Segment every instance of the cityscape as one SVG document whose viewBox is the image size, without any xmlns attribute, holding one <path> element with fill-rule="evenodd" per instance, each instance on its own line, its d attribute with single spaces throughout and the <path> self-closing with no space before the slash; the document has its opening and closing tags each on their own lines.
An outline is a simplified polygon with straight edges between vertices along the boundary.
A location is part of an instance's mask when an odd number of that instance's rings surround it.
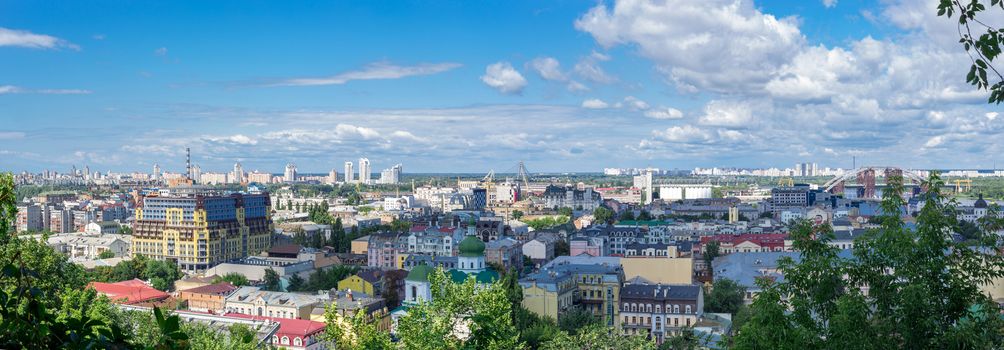
<svg viewBox="0 0 1004 350">
<path fill-rule="evenodd" d="M 787 4 L 748 0 L 611 0 L 601 1 L 244 3 L 240 2 L 0 3 L 0 198 L 0 349 L 647 349 L 1002 349 L 1004 339 L 1004 168 L 998 169 L 1004 77 L 998 72 L 1004 33 L 1004 1 L 811 1 Z"/>
</svg>

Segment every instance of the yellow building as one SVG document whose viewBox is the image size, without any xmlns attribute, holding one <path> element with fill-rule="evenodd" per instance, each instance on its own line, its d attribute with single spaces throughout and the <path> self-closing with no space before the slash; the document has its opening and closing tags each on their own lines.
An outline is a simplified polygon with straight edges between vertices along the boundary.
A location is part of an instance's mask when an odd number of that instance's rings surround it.
<svg viewBox="0 0 1004 350">
<path fill-rule="evenodd" d="M 354 254 L 368 254 L 368 245 L 370 236 L 366 235 L 355 239 L 351 241 L 350 246 L 350 252 Z"/>
<path fill-rule="evenodd" d="M 619 292 L 624 279 L 624 274 L 620 266 L 601 264 L 561 264 L 545 268 L 520 280 L 520 284 L 523 291 L 523 306 L 538 315 L 560 319 L 565 312 L 574 307 L 588 311 L 601 318 L 605 325 L 619 327 Z"/>
<path fill-rule="evenodd" d="M 357 273 L 356 275 L 350 276 L 338 282 L 338 290 L 347 291 L 361 292 L 367 295 L 374 295 L 381 294 L 383 271 L 379 270 L 368 270 Z"/>
<path fill-rule="evenodd" d="M 653 283 L 670 284 L 691 284 L 693 280 L 693 259 L 689 257 L 674 258 L 670 257 L 649 257 L 640 256 L 636 257 L 624 257 L 620 258 L 620 262 L 623 267 L 624 275 L 629 279 L 636 277 L 641 277 Z"/>
<path fill-rule="evenodd" d="M 221 262 L 258 254 L 269 249 L 273 228 L 269 204 L 269 194 L 235 194 L 228 196 L 207 196 L 203 195 L 168 197 L 143 197 L 135 211 L 135 220 L 131 251 L 133 255 L 144 255 L 153 259 L 175 261 L 182 270 L 190 272 L 200 272 Z"/>
</svg>

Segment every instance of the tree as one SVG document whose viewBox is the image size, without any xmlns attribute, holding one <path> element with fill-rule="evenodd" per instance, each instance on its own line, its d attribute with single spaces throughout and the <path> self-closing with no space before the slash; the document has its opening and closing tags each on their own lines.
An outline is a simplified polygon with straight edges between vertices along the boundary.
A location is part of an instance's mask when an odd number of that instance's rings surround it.
<svg viewBox="0 0 1004 350">
<path fill-rule="evenodd" d="M 710 240 L 705 246 L 703 257 L 707 271 L 714 273 L 712 263 L 714 259 L 720 256 L 720 242 L 714 240 Z"/>
<path fill-rule="evenodd" d="M 981 90 L 990 90 L 990 95 L 987 103 L 999 104 L 1004 101 L 1004 77 L 994 64 L 996 59 L 1002 52 L 1001 45 L 1004 45 L 1004 31 L 988 24 L 995 24 L 987 19 L 995 14 L 980 13 L 988 10 L 984 0 L 940 0 L 938 7 L 938 16 L 945 16 L 951 18 L 957 11 L 959 15 L 957 26 L 960 37 L 959 41 L 972 61 L 966 81 Z M 990 9 L 995 7 L 1004 12 L 1004 1 L 998 0 L 989 0 Z M 988 71 L 992 74 L 988 79 Z"/>
<path fill-rule="evenodd" d="M 98 259 L 106 259 L 113 258 L 115 257 L 115 253 L 111 251 L 107 250 L 104 251 L 103 251 L 98 255 Z"/>
<path fill-rule="evenodd" d="M 560 215 L 568 217 L 572 217 L 573 213 L 573 212 L 572 208 L 568 207 L 562 207 L 561 209 L 560 207 L 558 211 L 559 215 Z"/>
<path fill-rule="evenodd" d="M 337 349 L 381 350 L 394 348 L 388 332 L 378 330 L 376 320 L 371 320 L 369 315 L 363 311 L 357 311 L 353 315 L 345 316 L 339 312 L 335 303 L 330 303 L 325 308 L 325 331 L 322 335 L 322 339 L 333 343 Z"/>
<path fill-rule="evenodd" d="M 248 280 L 246 276 L 242 274 L 236 272 L 226 273 L 223 277 L 218 276 L 214 278 L 213 283 L 220 283 L 224 282 L 229 283 L 237 287 L 244 286 L 248 284 Z"/>
<path fill-rule="evenodd" d="M 345 234 L 345 230 L 341 218 L 336 218 L 332 226 L 332 234 L 328 241 L 325 245 L 332 246 L 336 252 L 341 252 L 340 247 L 340 243 L 344 238 Z"/>
<path fill-rule="evenodd" d="M 558 325 L 559 329 L 572 335 L 576 335 L 579 330 L 583 330 L 590 326 L 597 326 L 602 325 L 601 319 L 592 313 L 592 312 L 577 308 L 576 308 L 564 313 L 558 320 Z"/>
<path fill-rule="evenodd" d="M 704 312 L 721 313 L 736 314 L 743 305 L 746 288 L 729 279 L 719 279 L 714 282 L 710 289 L 705 290 L 705 297 Z"/>
<path fill-rule="evenodd" d="M 593 215 L 596 221 L 603 223 L 608 223 L 608 224 L 612 222 L 614 216 L 614 212 L 610 209 L 604 206 L 600 206 L 593 210 Z"/>
<path fill-rule="evenodd" d="M 957 225 L 953 200 L 946 200 L 941 191 L 944 184 L 935 171 L 922 185 L 929 190 L 923 195 L 924 205 L 916 218 L 916 228 L 907 228 L 900 214 L 906 204 L 901 177 L 890 177 L 881 204 L 880 227 L 856 238 L 852 258 L 839 256 L 839 249 L 827 244 L 834 237 L 829 225 L 815 226 L 804 220 L 793 223 L 791 234 L 794 249 L 800 253 L 798 260 L 787 257 L 778 260 L 778 268 L 785 276 L 784 280 L 775 283 L 765 279 L 758 281 L 761 291 L 750 309 L 751 314 L 734 339 L 734 349 L 875 348 L 909 348 L 991 349 L 1004 343 L 1004 321 L 999 316 L 1000 308 L 978 288 L 1004 276 L 1004 256 L 997 253 L 1001 248 L 1001 239 L 993 233 L 1004 226 L 994 209 L 980 223 L 980 230 L 973 239 L 977 247 L 953 241 L 949 235 Z M 859 286 L 868 286 L 867 297 Z"/>
<path fill-rule="evenodd" d="M 228 327 L 226 333 L 222 333 L 202 323 L 196 322 L 190 322 L 182 325 L 182 329 L 189 337 L 190 349 L 224 350 L 249 350 L 258 349 L 257 339 L 255 332 L 246 325 L 242 324 L 234 324 Z"/>
<path fill-rule="evenodd" d="M 288 281 L 287 291 L 300 291 L 304 286 L 305 282 L 303 278 L 296 274 L 293 274 Z"/>
<path fill-rule="evenodd" d="M 654 219 L 650 213 L 646 210 L 641 210 L 640 213 L 637 218 L 638 221 L 647 221 L 654 220 Z"/>
<path fill-rule="evenodd" d="M 562 332 L 560 332 L 551 340 L 543 344 L 540 348 L 544 350 L 599 349 L 621 349 L 656 350 L 655 343 L 640 335 L 621 335 L 619 331 L 608 327 L 597 325 L 590 325 L 574 335 Z"/>
<path fill-rule="evenodd" d="M 172 288 L 175 281 L 181 278 L 183 275 L 177 265 L 169 261 L 157 260 L 148 260 L 144 269 L 140 277 L 146 279 L 150 280 L 154 288 L 159 290 L 166 291 Z"/>
<path fill-rule="evenodd" d="M 701 349 L 705 341 L 696 333 L 692 327 L 687 327 L 680 330 L 678 334 L 666 337 L 663 343 L 657 348 L 660 350 L 694 350 Z"/>
<path fill-rule="evenodd" d="M 462 283 L 454 283 L 442 268 L 429 274 L 432 296 L 432 301 L 423 301 L 408 309 L 408 314 L 398 321 L 398 331 L 401 346 L 410 349 L 512 349 L 522 348 L 518 331 L 513 324 L 512 305 L 505 287 L 500 282 L 487 285 L 478 285 L 472 276 Z M 470 332 L 466 340 L 454 331 L 461 325 L 466 325 Z"/>
<path fill-rule="evenodd" d="M 265 272 L 263 279 L 263 284 L 262 289 L 268 291 L 281 291 L 281 285 L 280 278 L 277 272 L 273 268 L 268 268 Z"/>
<path fill-rule="evenodd" d="M 626 209 L 621 212 L 619 216 L 618 221 L 624 221 L 635 220 L 634 212 L 631 210 Z"/>
<path fill-rule="evenodd" d="M 518 210 L 514 210 L 511 212 L 511 216 L 515 219 L 518 220 L 523 217 L 524 213 L 522 211 Z"/>
<path fill-rule="evenodd" d="M 554 245 L 554 256 L 566 256 L 570 255 L 570 246 L 568 242 L 564 240 L 557 240 Z"/>
</svg>

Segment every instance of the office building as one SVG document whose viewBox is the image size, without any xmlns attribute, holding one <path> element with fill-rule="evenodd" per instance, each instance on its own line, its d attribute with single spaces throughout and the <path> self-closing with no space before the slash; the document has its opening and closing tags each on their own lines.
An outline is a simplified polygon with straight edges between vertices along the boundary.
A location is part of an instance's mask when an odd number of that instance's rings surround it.
<svg viewBox="0 0 1004 350">
<path fill-rule="evenodd" d="M 154 259 L 175 261 L 184 271 L 203 271 L 221 262 L 258 254 L 269 249 L 273 227 L 270 213 L 268 193 L 256 194 L 234 194 L 226 196 L 197 195 L 181 197 L 166 197 L 154 196 L 141 198 L 136 209 L 132 246 L 132 255 L 141 254 Z"/>
</svg>

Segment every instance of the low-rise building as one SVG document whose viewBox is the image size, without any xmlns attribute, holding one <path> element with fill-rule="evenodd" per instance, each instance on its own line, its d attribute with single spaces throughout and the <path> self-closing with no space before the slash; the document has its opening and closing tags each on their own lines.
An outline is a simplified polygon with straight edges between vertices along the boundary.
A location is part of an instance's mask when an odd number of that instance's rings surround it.
<svg viewBox="0 0 1004 350">
<path fill-rule="evenodd" d="M 257 287 L 245 286 L 239 288 L 227 297 L 225 303 L 226 312 L 267 317 L 289 319 L 310 319 L 310 315 L 313 309 L 319 302 L 317 297 L 294 293 L 265 291 Z"/>
<path fill-rule="evenodd" d="M 623 335 L 646 335 L 660 344 L 669 336 L 677 334 L 682 329 L 696 325 L 703 312 L 703 292 L 700 285 L 627 284 L 621 288 L 619 305 Z"/>
<path fill-rule="evenodd" d="M 213 284 L 179 291 L 177 298 L 182 301 L 187 301 L 189 309 L 194 311 L 214 313 L 216 314 L 225 312 L 225 307 L 226 297 L 238 288 L 229 283 L 223 282 L 224 283 Z"/>
</svg>

